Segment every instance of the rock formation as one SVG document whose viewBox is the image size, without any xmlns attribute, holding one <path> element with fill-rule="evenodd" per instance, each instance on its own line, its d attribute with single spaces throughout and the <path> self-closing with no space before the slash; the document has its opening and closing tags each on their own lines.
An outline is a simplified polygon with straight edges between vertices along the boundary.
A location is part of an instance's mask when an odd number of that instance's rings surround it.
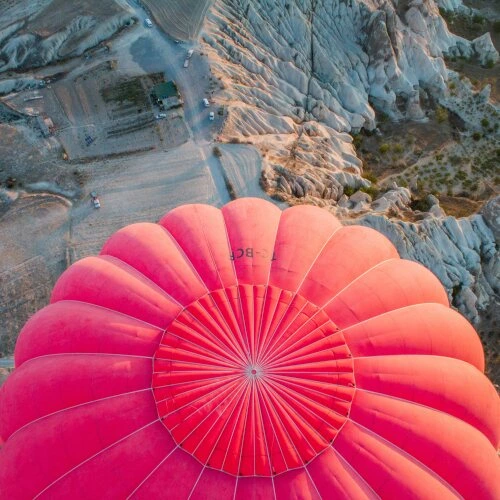
<svg viewBox="0 0 500 500">
<path fill-rule="evenodd" d="M 30 21 L 17 21 L 0 30 L 0 74 L 9 70 L 14 70 L 34 68 L 42 66 L 70 57 L 79 56 L 89 49 L 108 39 L 125 27 L 134 23 L 134 18 L 129 12 L 124 11 L 103 19 L 90 15 L 77 15 L 71 18 L 67 24 L 63 24 L 54 32 L 42 36 L 31 26 Z M 5 15 L 0 20 L 5 20 Z"/>
<path fill-rule="evenodd" d="M 371 183 L 362 178 L 362 164 L 356 156 L 349 133 L 360 129 L 373 130 L 376 126 L 376 110 L 394 119 L 425 117 L 419 102 L 421 91 L 437 100 L 447 95 L 448 72 L 443 59 L 443 55 L 476 56 L 480 61 L 495 60 L 498 56 L 487 35 L 470 42 L 449 32 L 434 0 L 417 0 L 401 2 L 374 0 L 325 1 L 321 0 L 219 0 L 209 14 L 204 40 L 214 74 L 225 89 L 216 95 L 216 100 L 227 108 L 227 118 L 220 139 L 244 138 L 256 144 L 264 153 L 270 169 L 266 173 L 267 188 L 302 198 L 309 195 L 320 198 L 339 200 L 343 194 L 342 185 L 358 189 Z M 460 8 L 459 0 L 453 0 L 447 8 Z"/>
<path fill-rule="evenodd" d="M 360 224 L 374 228 L 388 237 L 397 248 L 401 256 L 421 263 L 432 271 L 440 280 L 448 291 L 450 302 L 476 326 L 481 334 L 489 360 L 490 378 L 500 381 L 500 366 L 498 362 L 500 351 L 498 339 L 500 291 L 500 261 L 497 244 L 500 240 L 500 197 L 496 197 L 484 206 L 482 213 L 467 218 L 457 219 L 453 217 L 430 217 L 418 223 L 411 223 L 395 220 L 391 220 L 384 216 L 372 214 L 366 215 L 355 221 Z"/>
</svg>

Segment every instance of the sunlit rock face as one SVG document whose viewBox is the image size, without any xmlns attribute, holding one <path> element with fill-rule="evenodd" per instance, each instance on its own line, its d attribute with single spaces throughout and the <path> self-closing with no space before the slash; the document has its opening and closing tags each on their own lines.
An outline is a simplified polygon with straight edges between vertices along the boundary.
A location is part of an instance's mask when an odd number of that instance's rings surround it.
<svg viewBox="0 0 500 500">
<path fill-rule="evenodd" d="M 383 216 L 373 214 L 365 216 L 358 221 L 362 224 L 375 228 L 387 236 L 396 246 L 402 257 L 420 262 L 432 271 L 440 280 L 448 291 L 450 300 L 454 306 L 476 325 L 480 322 L 484 312 L 494 303 L 500 289 L 500 261 L 496 243 L 500 237 L 499 223 L 500 219 L 500 198 L 498 197 L 486 204 L 481 214 L 477 214 L 467 218 L 457 219 L 453 217 L 430 217 L 419 223 L 410 223 L 390 220 Z"/>
<path fill-rule="evenodd" d="M 362 165 L 357 157 L 348 134 L 361 128 L 371 130 L 376 127 L 375 109 L 394 119 L 421 119 L 425 116 L 419 103 L 422 89 L 435 98 L 442 97 L 446 91 L 447 72 L 443 59 L 443 54 L 472 55 L 479 51 L 492 51 L 488 44 L 471 42 L 450 34 L 434 0 L 347 0 L 218 0 L 209 14 L 204 39 L 214 75 L 222 81 L 225 90 L 216 97 L 229 110 L 221 139 L 251 140 L 268 153 L 267 160 L 275 172 L 267 177 L 268 189 L 277 189 L 297 197 L 309 196 L 338 200 L 343 194 L 342 185 L 357 189 L 367 183 L 361 177 Z M 278 166 L 292 173 L 287 176 Z"/>
</svg>

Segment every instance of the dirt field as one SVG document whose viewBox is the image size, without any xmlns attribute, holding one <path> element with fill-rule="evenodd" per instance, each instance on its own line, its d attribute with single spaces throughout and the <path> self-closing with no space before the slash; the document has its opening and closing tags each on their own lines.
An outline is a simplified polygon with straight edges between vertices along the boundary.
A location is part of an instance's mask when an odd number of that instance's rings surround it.
<svg viewBox="0 0 500 500">
<path fill-rule="evenodd" d="M 102 206 L 100 210 L 93 209 L 90 204 L 90 199 L 84 201 L 73 209 L 70 241 L 72 261 L 88 255 L 98 253 L 103 243 L 115 231 L 128 224 L 139 221 L 156 221 L 167 211 L 182 203 L 208 203 L 219 205 L 216 190 L 207 167 L 199 154 L 198 149 L 190 142 L 168 153 L 151 153 L 137 156 L 121 161 L 108 161 L 100 167 L 88 166 L 90 174 L 89 189 L 97 189 Z"/>
<path fill-rule="evenodd" d="M 168 149 L 179 146 L 189 138 L 180 110 L 170 110 L 165 119 L 156 120 L 155 115 L 159 112 L 152 107 L 149 96 L 150 88 L 164 78 L 161 74 L 146 75 L 128 78 L 110 67 L 111 62 L 104 62 L 74 77 L 56 82 L 37 92 L 44 98 L 25 102 L 27 93 L 18 96 L 12 103 L 25 112 L 28 107 L 32 113 L 51 117 L 55 127 L 55 136 L 60 140 L 69 160 L 84 160 L 153 149 Z"/>
<path fill-rule="evenodd" d="M 0 356 L 12 353 L 16 338 L 23 325 L 32 314 L 48 303 L 52 287 L 59 275 L 66 268 L 66 241 L 68 230 L 70 204 L 63 198 L 57 196 L 41 195 L 22 195 L 0 219 L 0 254 L 2 258 L 0 262 L 0 315 L 2 319 L 0 327 Z"/>
<path fill-rule="evenodd" d="M 169 1 L 161 0 L 141 0 L 140 3 L 150 12 L 153 19 L 160 27 L 174 39 L 187 40 L 194 40 L 198 35 L 204 22 L 205 16 L 213 0 L 173 0 Z"/>
<path fill-rule="evenodd" d="M 355 138 L 357 150 L 363 160 L 369 165 L 373 174 L 381 180 L 387 176 L 401 171 L 414 162 L 422 155 L 438 150 L 453 139 L 453 129 L 449 122 L 439 123 L 432 119 L 423 123 L 407 121 L 403 124 L 387 121 L 379 124 L 381 135 L 376 134 L 359 136 Z M 386 152 L 384 144 L 388 147 Z"/>
<path fill-rule="evenodd" d="M 168 153 L 162 152 L 137 155 L 121 160 L 110 160 L 83 165 L 78 167 L 86 177 L 88 189 L 95 189 L 98 193 L 102 207 L 98 211 L 92 207 L 88 196 L 72 205 L 63 198 L 50 195 L 22 195 L 0 219 L 0 306 L 0 357 L 12 353 L 15 341 L 20 330 L 30 316 L 48 303 L 53 285 L 67 265 L 85 256 L 97 254 L 108 237 L 123 226 L 140 221 L 157 221 L 164 213 L 183 203 L 206 203 L 221 206 L 220 200 L 209 170 L 197 147 L 191 141 Z"/>
<path fill-rule="evenodd" d="M 245 197 L 255 197 L 262 198 L 275 203 L 260 186 L 259 182 L 262 169 L 262 159 L 259 151 L 252 146 L 231 144 L 218 145 L 218 147 L 221 152 L 220 161 L 226 180 L 236 198 Z M 282 208 L 285 208 L 285 203 Z"/>
<path fill-rule="evenodd" d="M 30 125 L 25 118 L 11 123 L 0 123 L 0 188 L 9 187 L 15 189 L 25 189 L 38 191 L 50 188 L 52 192 L 64 194 L 69 197 L 78 197 L 81 184 L 84 180 L 77 169 L 61 160 L 61 147 L 59 143 L 54 137 L 44 138 L 39 130 L 35 127 Z M 0 200 L 0 214 L 7 208 Z"/>
</svg>

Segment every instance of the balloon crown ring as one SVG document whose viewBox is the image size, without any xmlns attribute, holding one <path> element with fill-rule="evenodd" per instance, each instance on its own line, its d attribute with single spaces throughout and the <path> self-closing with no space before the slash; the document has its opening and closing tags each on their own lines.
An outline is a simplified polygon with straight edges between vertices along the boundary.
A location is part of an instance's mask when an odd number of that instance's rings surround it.
<svg viewBox="0 0 500 500">
<path fill-rule="evenodd" d="M 216 291 L 203 297 L 183 310 L 166 331 L 154 358 L 153 390 L 159 415 L 178 445 L 206 466 L 240 476 L 270 476 L 303 466 L 328 447 L 347 417 L 354 392 L 354 379 L 351 355 L 338 329 L 321 310 L 300 296 L 284 293 L 274 287 L 241 286 Z M 264 297 L 262 301 L 253 301 L 254 296 Z"/>
</svg>

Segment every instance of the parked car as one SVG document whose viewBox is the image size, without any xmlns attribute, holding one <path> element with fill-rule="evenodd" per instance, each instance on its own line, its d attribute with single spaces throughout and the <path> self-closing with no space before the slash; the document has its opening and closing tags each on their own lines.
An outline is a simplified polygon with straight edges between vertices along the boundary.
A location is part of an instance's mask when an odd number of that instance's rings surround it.
<svg viewBox="0 0 500 500">
<path fill-rule="evenodd" d="M 209 120 L 213 121 L 215 117 L 215 115 L 213 111 L 209 113 Z"/>
<path fill-rule="evenodd" d="M 145 22 L 146 27 L 151 28 L 153 27 L 153 25 L 152 21 L 148 18 L 147 19 L 146 17 Z"/>
<path fill-rule="evenodd" d="M 188 59 L 191 58 L 194 52 L 194 50 L 193 49 L 189 49 L 187 52 L 186 58 Z"/>
<path fill-rule="evenodd" d="M 97 196 L 97 192 L 93 191 L 90 194 L 91 198 L 91 202 L 94 208 L 97 209 L 101 208 L 101 205 L 99 200 Z"/>
<path fill-rule="evenodd" d="M 189 61 L 190 63 L 189 59 L 185 59 L 183 66 L 185 68 L 187 68 L 189 65 Z"/>
<path fill-rule="evenodd" d="M 156 118 L 157 120 L 166 118 L 167 117 L 166 113 L 160 113 L 156 115 Z"/>
<path fill-rule="evenodd" d="M 207 98 L 205 98 L 202 100 L 204 107 L 209 107 L 210 105 L 210 103 Z"/>
</svg>

